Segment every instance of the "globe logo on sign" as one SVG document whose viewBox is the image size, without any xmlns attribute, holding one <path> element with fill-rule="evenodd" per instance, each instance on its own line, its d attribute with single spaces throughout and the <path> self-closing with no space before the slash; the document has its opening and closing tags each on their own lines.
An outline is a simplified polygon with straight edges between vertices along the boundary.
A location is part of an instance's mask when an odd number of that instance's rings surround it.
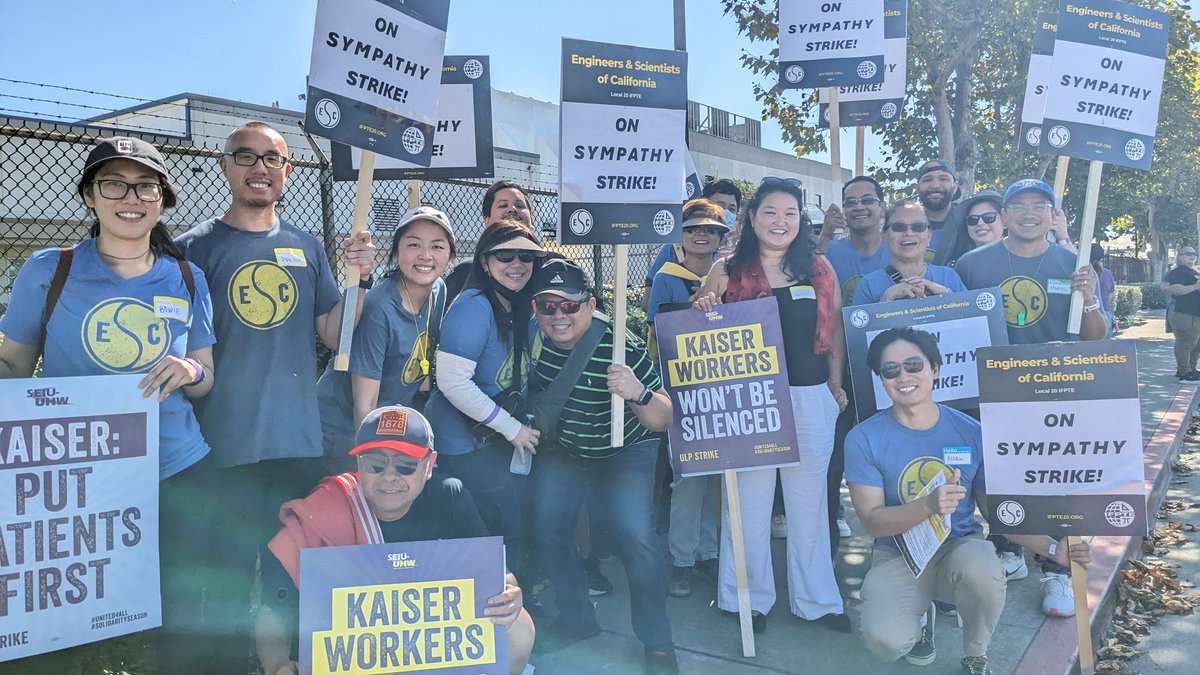
<svg viewBox="0 0 1200 675">
<path fill-rule="evenodd" d="M 853 311 L 850 316 L 850 320 L 852 325 L 857 328 L 864 328 L 869 322 L 869 316 L 866 311 L 859 309 Z"/>
<path fill-rule="evenodd" d="M 425 138 L 421 130 L 416 127 L 408 127 L 402 134 L 401 140 L 403 148 L 411 154 L 420 154 L 425 145 Z"/>
<path fill-rule="evenodd" d="M 1023 507 L 1015 501 L 1008 500 L 999 504 L 996 508 L 996 513 L 997 517 L 1004 525 L 1012 527 L 1020 524 L 1025 519 L 1025 512 Z"/>
<path fill-rule="evenodd" d="M 996 306 L 996 299 L 994 295 L 989 292 L 983 292 L 977 296 L 976 301 L 975 301 L 978 308 L 983 311 L 989 311 Z"/>
<path fill-rule="evenodd" d="M 1141 160 L 1145 156 L 1146 146 L 1140 139 L 1136 139 L 1131 139 L 1124 145 L 1124 152 L 1129 159 L 1135 161 Z"/>
<path fill-rule="evenodd" d="M 470 79 L 478 79 L 483 73 L 483 65 L 478 59 L 468 59 L 463 66 L 463 73 Z"/>
<path fill-rule="evenodd" d="M 1034 126 L 1027 129 L 1025 138 L 1027 143 L 1031 146 L 1039 146 L 1040 144 L 1042 130 L 1040 126 Z"/>
<path fill-rule="evenodd" d="M 691 200 L 695 192 L 695 185 L 690 181 L 685 180 L 685 192 L 688 199 Z"/>
<path fill-rule="evenodd" d="M 1069 143 L 1071 136 L 1070 131 L 1064 126 L 1058 125 L 1050 128 L 1048 135 L 1048 141 L 1050 145 L 1056 148 L 1060 148 L 1064 147 Z"/>
<path fill-rule="evenodd" d="M 314 108 L 315 117 L 319 125 L 325 128 L 331 128 L 337 125 L 341 118 L 340 109 L 336 102 L 328 98 L 324 98 L 317 102 Z"/>
<path fill-rule="evenodd" d="M 593 217 L 588 210 L 580 209 L 573 212 L 569 218 L 568 224 L 572 232 L 577 236 L 584 236 L 592 230 L 593 224 Z"/>
<path fill-rule="evenodd" d="M 883 105 L 880 110 L 881 116 L 885 119 L 890 119 L 896 116 L 898 112 L 898 107 L 894 103 L 888 102 Z"/>
<path fill-rule="evenodd" d="M 672 212 L 664 209 L 657 212 L 652 219 L 652 223 L 653 227 L 657 233 L 664 236 L 670 233 L 675 228 L 675 218 Z"/>
<path fill-rule="evenodd" d="M 1112 502 L 1105 507 L 1104 514 L 1106 521 L 1111 525 L 1115 527 L 1124 528 L 1132 525 L 1135 519 L 1135 512 L 1132 506 L 1128 502 L 1118 500 Z"/>
<path fill-rule="evenodd" d="M 873 78 L 878 73 L 878 68 L 874 62 L 870 61 L 862 61 L 856 68 L 857 75 L 864 80 Z"/>
<path fill-rule="evenodd" d="M 784 77 L 788 82 L 797 83 L 803 80 L 805 76 L 805 71 L 800 65 L 790 65 L 784 71 Z"/>
<path fill-rule="evenodd" d="M 830 111 L 828 107 L 827 107 L 822 114 L 823 119 L 827 123 L 829 123 L 830 117 Z"/>
</svg>

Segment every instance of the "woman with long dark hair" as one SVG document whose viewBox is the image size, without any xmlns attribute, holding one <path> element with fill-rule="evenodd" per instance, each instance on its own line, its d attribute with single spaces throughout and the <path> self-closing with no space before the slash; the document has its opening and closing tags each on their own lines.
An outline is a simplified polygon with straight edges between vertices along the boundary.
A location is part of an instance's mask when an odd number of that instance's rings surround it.
<svg viewBox="0 0 1200 675">
<path fill-rule="evenodd" d="M 778 306 L 801 463 L 779 468 L 787 516 L 787 562 L 791 612 L 799 617 L 847 633 L 850 629 L 834 575 L 827 526 L 826 474 L 833 448 L 835 420 L 847 402 L 841 381 L 845 357 L 839 285 L 831 266 L 812 250 L 810 224 L 796 179 L 764 178 L 740 215 L 741 235 L 731 255 L 716 261 L 702 288 L 695 307 L 709 312 L 717 303 L 773 298 Z M 738 471 L 738 479 L 754 631 L 765 631 L 766 617 L 776 600 L 770 548 L 771 516 L 777 469 Z M 724 505 L 717 606 L 726 611 L 736 611 L 738 604 L 727 501 Z"/>
</svg>

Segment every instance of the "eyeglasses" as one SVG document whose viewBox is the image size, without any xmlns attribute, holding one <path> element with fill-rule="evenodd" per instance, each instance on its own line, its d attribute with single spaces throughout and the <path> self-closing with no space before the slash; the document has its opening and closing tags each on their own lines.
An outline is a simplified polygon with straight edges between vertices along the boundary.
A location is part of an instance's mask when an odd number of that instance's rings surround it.
<svg viewBox="0 0 1200 675">
<path fill-rule="evenodd" d="M 248 151 L 237 151 L 230 153 L 224 153 L 225 156 L 229 156 L 233 158 L 234 163 L 240 166 L 252 167 L 261 159 L 265 167 L 273 169 L 281 169 L 288 163 L 288 157 L 277 154 L 271 154 L 261 155 Z"/>
<path fill-rule="evenodd" d="M 867 196 L 860 198 L 847 198 L 843 200 L 843 206 L 846 208 L 853 208 L 861 204 L 863 207 L 869 207 L 879 203 L 882 201 L 873 196 Z"/>
<path fill-rule="evenodd" d="M 1035 214 L 1044 215 L 1050 214 L 1053 209 L 1053 205 L 1045 202 L 1031 204 L 1017 203 L 1008 205 L 1003 208 L 1015 215 Z"/>
<path fill-rule="evenodd" d="M 535 300 L 533 304 L 540 315 L 549 316 L 553 316 L 560 308 L 565 315 L 572 315 L 579 312 L 585 301 L 565 300 L 557 301 Z"/>
<path fill-rule="evenodd" d="M 802 184 L 800 180 L 795 178 L 784 178 L 769 176 L 762 178 L 759 188 L 783 185 L 795 188 L 800 188 Z"/>
<path fill-rule="evenodd" d="M 383 473 L 389 465 L 396 474 L 403 476 L 409 476 L 416 472 L 420 461 L 403 455 L 397 455 L 390 458 L 379 454 L 361 454 L 358 458 L 362 470 L 371 475 L 378 475 Z"/>
<path fill-rule="evenodd" d="M 683 228 L 684 233 L 692 235 L 702 234 L 706 234 L 714 236 L 721 236 L 727 233 L 725 229 L 714 226 L 688 226 Z"/>
<path fill-rule="evenodd" d="M 925 360 L 917 355 L 904 360 L 902 363 L 890 362 L 882 364 L 879 370 L 879 374 L 883 379 L 888 380 L 896 379 L 900 375 L 901 369 L 911 374 L 915 374 L 923 371 L 925 367 Z"/>
<path fill-rule="evenodd" d="M 522 252 L 507 250 L 505 251 L 498 251 L 489 253 L 494 259 L 501 263 L 507 264 L 513 262 L 515 258 L 520 260 L 520 262 L 528 264 L 533 262 L 537 257 L 533 252 Z"/>
<path fill-rule="evenodd" d="M 104 198 L 112 200 L 123 200 L 131 188 L 139 200 L 147 202 L 159 202 L 162 198 L 162 184 L 155 182 L 150 182 L 133 184 L 118 180 L 109 179 L 93 181 Z"/>
<path fill-rule="evenodd" d="M 989 212 L 984 214 L 974 215 L 970 215 L 966 217 L 965 221 L 968 226 L 976 226 L 981 220 L 986 224 L 991 224 L 995 222 L 999 216 L 999 212 Z"/>
<path fill-rule="evenodd" d="M 922 233 L 929 229 L 929 223 L 914 223 L 910 224 L 902 223 L 892 223 L 888 225 L 888 228 L 892 233 L 902 233 L 910 231 L 914 233 Z"/>
</svg>

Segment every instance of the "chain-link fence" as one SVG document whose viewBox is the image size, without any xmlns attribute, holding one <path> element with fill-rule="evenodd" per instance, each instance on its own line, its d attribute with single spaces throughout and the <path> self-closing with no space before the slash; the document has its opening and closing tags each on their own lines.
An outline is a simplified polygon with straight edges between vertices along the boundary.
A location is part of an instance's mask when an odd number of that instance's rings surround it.
<svg viewBox="0 0 1200 675">
<path fill-rule="evenodd" d="M 160 148 L 169 172 L 180 191 L 180 205 L 163 215 L 165 223 L 178 235 L 197 223 L 222 214 L 230 203 L 230 192 L 217 163 L 223 149 L 215 145 L 190 145 L 176 138 L 93 127 L 0 116 L 0 314 L 7 308 L 13 283 L 24 260 L 35 250 L 76 243 L 87 237 L 92 218 L 77 195 L 75 186 L 91 147 L 99 137 L 121 134 L 138 136 Z M 335 270 L 340 270 L 341 243 L 351 226 L 356 184 L 352 181 L 335 181 L 328 161 L 293 146 L 290 151 L 293 170 L 278 206 L 278 215 L 321 240 Z M 420 202 L 446 211 L 455 227 L 459 259 L 470 259 L 482 230 L 481 209 L 483 194 L 491 181 L 434 181 L 378 180 L 373 183 L 369 224 L 379 247 L 379 264 L 382 269 L 393 230 L 409 204 L 410 190 L 417 189 Z M 552 238 L 559 217 L 556 193 L 534 189 L 530 191 L 533 220 L 547 247 L 571 257 L 605 285 L 612 284 L 612 247 L 560 246 Z M 629 286 L 640 287 L 657 247 L 633 246 L 630 253 Z"/>
</svg>

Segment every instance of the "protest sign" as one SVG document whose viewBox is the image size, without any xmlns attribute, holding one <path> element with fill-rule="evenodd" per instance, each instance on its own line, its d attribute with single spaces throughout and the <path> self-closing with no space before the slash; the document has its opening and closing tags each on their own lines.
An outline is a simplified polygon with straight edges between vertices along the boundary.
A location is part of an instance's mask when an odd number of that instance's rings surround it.
<svg viewBox="0 0 1200 675">
<path fill-rule="evenodd" d="M 1046 94 L 1050 84 L 1056 31 L 1057 13 L 1051 12 L 1038 12 L 1037 20 L 1027 74 L 1027 79 L 1022 108 L 1018 141 L 1019 149 L 1027 152 L 1042 153 L 1041 143 L 1043 116 L 1046 103 Z"/>
<path fill-rule="evenodd" d="M 456 56 L 446 55 L 443 61 L 434 141 L 431 146 L 431 162 L 428 168 L 397 158 L 382 156 L 376 158 L 374 178 L 385 180 L 474 178 L 494 176 L 494 160 L 489 56 Z M 362 151 L 340 143 L 332 143 L 333 179 L 341 181 L 356 180 Z"/>
<path fill-rule="evenodd" d="M 1059 12 L 1049 86 L 1046 96 L 1040 148 L 1042 153 L 1094 160 L 1145 170 L 1150 168 L 1157 123 L 1169 30 L 1169 17 L 1164 13 L 1112 0 L 1085 0 L 1063 4 Z"/>
<path fill-rule="evenodd" d="M 360 675 L 432 671 L 467 675 L 507 673 L 507 648 L 504 629 L 483 615 L 489 598 L 503 592 L 505 569 L 503 541 L 500 537 L 302 549 L 300 563 L 300 665 L 302 674 L 325 675 L 352 673 Z"/>
<path fill-rule="evenodd" d="M 838 89 L 841 126 L 873 126 L 897 122 L 904 107 L 907 75 L 907 10 L 908 0 L 886 0 L 884 7 L 884 79 L 881 83 L 842 85 Z M 821 88 L 818 125 L 823 128 L 829 126 L 829 109 L 828 92 Z"/>
<path fill-rule="evenodd" d="M 840 2 L 814 2 L 810 0 L 779 0 L 779 59 L 781 88 L 809 88 L 882 83 L 884 79 L 884 0 L 844 0 Z"/>
<path fill-rule="evenodd" d="M 993 533 L 1010 534 L 1145 536 L 1147 529 L 1141 427 L 1135 347 L 1130 341 L 1096 341 L 981 348 L 978 353 L 980 403 L 990 527 Z"/>
<path fill-rule="evenodd" d="M 934 385 L 933 400 L 960 409 L 971 409 L 977 407 L 979 391 L 975 365 L 978 347 L 1008 344 L 1001 291 L 997 287 L 919 299 L 904 300 L 842 308 L 856 412 L 860 421 L 891 405 L 880 379 L 867 365 L 867 354 L 870 343 L 879 334 L 889 328 L 911 327 L 929 332 L 937 339 L 942 356 L 942 363 Z"/>
<path fill-rule="evenodd" d="M 686 197 L 686 53 L 563 38 L 562 72 L 560 202 L 559 242 L 569 244 L 619 244 L 679 242 L 681 235 L 681 206 Z"/>
<path fill-rule="evenodd" d="M 306 130 L 319 136 L 426 167 L 431 164 L 439 93 L 449 3 L 442 0 L 410 0 L 400 3 L 377 0 L 319 0 L 317 8 L 306 101 Z"/>
<path fill-rule="evenodd" d="M 691 309 L 657 314 L 655 324 L 664 382 L 673 404 L 673 422 L 669 431 L 672 464 L 677 476 L 712 474 L 731 469 L 763 468 L 799 462 L 799 457 L 777 304 L 772 298 L 719 305 L 706 313 Z"/>
<path fill-rule="evenodd" d="M 0 638 L 0 663 L 161 626 L 158 535 L 159 439 L 159 406 L 155 398 L 145 398 L 138 386 L 144 374 L 85 377 L 0 380 L 0 522 Z"/>
<path fill-rule="evenodd" d="M 685 163 L 685 196 L 687 200 L 701 197 L 703 189 L 703 182 L 699 174 L 690 151 L 685 151 L 683 155 Z"/>
</svg>

